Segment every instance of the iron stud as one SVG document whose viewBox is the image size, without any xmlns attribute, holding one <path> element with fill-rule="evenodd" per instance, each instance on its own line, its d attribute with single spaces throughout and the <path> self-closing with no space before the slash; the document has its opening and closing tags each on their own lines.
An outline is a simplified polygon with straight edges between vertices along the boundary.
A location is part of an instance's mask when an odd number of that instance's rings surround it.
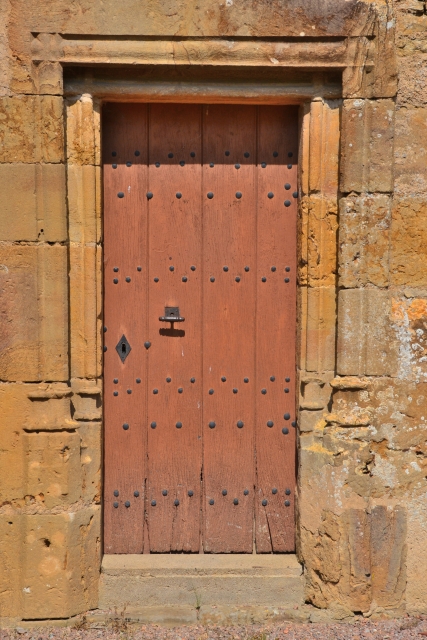
<svg viewBox="0 0 427 640">
<path fill-rule="evenodd" d="M 117 152 L 115 151 L 113 151 L 112 154 L 113 157 L 116 157 L 117 156 Z"/>
<path fill-rule="evenodd" d="M 277 490 L 278 492 L 277 488 L 272 488 L 272 493 L 273 495 L 277 494 Z"/>
<path fill-rule="evenodd" d="M 157 277 L 156 277 L 154 278 L 154 282 L 157 282 L 155 283 L 159 282 L 159 278 Z"/>
<path fill-rule="evenodd" d="M 189 268 L 193 271 L 197 270 L 196 269 L 196 266 L 193 265 Z"/>
<path fill-rule="evenodd" d="M 114 502 L 113 504 L 114 508 L 118 508 L 119 507 L 119 503 L 118 502 Z"/>
<path fill-rule="evenodd" d="M 174 271 L 174 267 L 172 264 L 169 268 L 169 269 L 172 273 Z"/>
<path fill-rule="evenodd" d="M 131 389 L 127 389 L 127 393 L 130 395 L 132 392 L 132 390 Z"/>
<path fill-rule="evenodd" d="M 169 377 L 167 377 L 166 380 L 167 383 L 170 383 L 171 382 L 171 378 Z"/>
<path fill-rule="evenodd" d="M 148 200 L 149 200 L 153 198 L 153 193 L 151 192 L 147 192 L 146 196 Z"/>
<path fill-rule="evenodd" d="M 223 266 L 223 270 L 224 272 L 228 272 L 229 268 L 228 266 Z"/>
<path fill-rule="evenodd" d="M 240 169 L 240 165 L 241 164 L 237 163 L 236 162 L 235 167 L 237 170 Z"/>
<path fill-rule="evenodd" d="M 240 277 L 238 276 L 236 276 L 235 279 L 236 282 L 240 282 Z"/>
<path fill-rule="evenodd" d="M 182 422 L 178 421 L 176 424 L 176 428 L 179 429 L 183 428 L 182 427 Z"/>
<path fill-rule="evenodd" d="M 249 158 L 250 157 L 250 153 L 249 152 L 245 152 L 244 155 L 245 158 Z"/>
<path fill-rule="evenodd" d="M 225 156 L 229 156 L 230 155 L 230 151 L 226 150 L 228 151 L 225 151 Z"/>
<path fill-rule="evenodd" d="M 289 207 L 291 205 L 291 201 L 289 200 L 285 200 L 284 205 L 285 207 Z"/>
<path fill-rule="evenodd" d="M 154 429 L 156 428 L 157 424 L 154 420 L 152 423 L 151 421 L 151 428 Z"/>
<path fill-rule="evenodd" d="M 222 382 L 225 382 L 226 381 L 226 377 L 224 376 L 222 376 L 221 379 Z"/>
<path fill-rule="evenodd" d="M 127 283 L 131 282 L 131 278 L 130 277 L 126 277 L 126 282 L 129 282 Z"/>
<path fill-rule="evenodd" d="M 262 282 L 266 282 L 267 278 L 266 280 L 266 277 L 263 277 L 261 278 Z"/>
<path fill-rule="evenodd" d="M 296 190 L 294 193 L 293 191 L 293 195 L 292 193 L 294 199 L 297 199 L 298 197 L 298 193 Z"/>
<path fill-rule="evenodd" d="M 166 490 L 162 490 L 162 494 L 163 496 L 167 496 L 168 495 L 168 491 Z"/>
<path fill-rule="evenodd" d="M 117 195 L 118 198 L 124 198 L 124 192 L 118 192 Z"/>
<path fill-rule="evenodd" d="M 214 389 L 209 389 L 209 395 L 213 395 L 214 393 Z"/>
<path fill-rule="evenodd" d="M 287 393 L 289 393 L 289 388 L 284 388 L 284 392 Z"/>
<path fill-rule="evenodd" d="M 290 495 L 291 493 L 291 491 L 288 487 L 285 491 L 286 496 L 287 495 Z"/>
<path fill-rule="evenodd" d="M 265 162 L 262 162 L 261 165 L 262 168 L 266 168 L 266 166 L 267 166 Z"/>
<path fill-rule="evenodd" d="M 215 277 L 211 276 L 210 278 L 210 282 L 213 282 L 211 283 L 215 282 Z"/>
<path fill-rule="evenodd" d="M 245 269 L 244 267 L 245 272 L 249 272 L 250 268 L 249 266 L 245 266 Z"/>
<path fill-rule="evenodd" d="M 195 382 L 195 378 L 193 376 L 190 380 L 191 383 L 194 383 Z"/>
<path fill-rule="evenodd" d="M 285 380 L 286 382 L 290 382 L 290 378 L 288 377 L 286 377 Z"/>
<path fill-rule="evenodd" d="M 287 167 L 288 169 L 292 169 L 293 164 L 292 166 L 292 164 L 288 164 Z"/>
<path fill-rule="evenodd" d="M 239 428 L 243 428 L 244 424 L 243 421 L 239 420 L 237 423 L 237 427 Z"/>
<path fill-rule="evenodd" d="M 267 390 L 266 389 L 262 389 L 261 392 L 264 396 L 267 392 Z"/>
<path fill-rule="evenodd" d="M 194 493 L 193 490 L 189 490 L 188 492 L 188 496 L 191 497 L 195 494 Z"/>
<path fill-rule="evenodd" d="M 151 502 L 151 506 L 154 506 L 152 507 L 156 506 L 157 502 L 156 504 L 156 500 L 152 500 Z"/>
<path fill-rule="evenodd" d="M 181 199 L 182 195 L 182 194 L 181 192 L 177 192 L 176 194 L 176 198 L 179 199 Z"/>
<path fill-rule="evenodd" d="M 118 267 L 114 267 L 113 270 L 114 272 L 118 272 L 119 270 L 119 268 Z"/>
<path fill-rule="evenodd" d="M 243 492 L 246 497 L 249 493 L 249 490 L 245 489 L 244 492 Z"/>
<path fill-rule="evenodd" d="M 104 352 L 106 352 L 108 348 L 106 347 L 108 346 L 104 346 L 103 349 Z"/>
<path fill-rule="evenodd" d="M 156 168 L 159 168 L 161 166 L 159 162 L 156 162 L 155 164 Z"/>
<path fill-rule="evenodd" d="M 210 199 L 212 199 L 214 196 L 213 192 L 208 192 L 207 194 L 207 198 Z"/>
<path fill-rule="evenodd" d="M 276 151 L 273 152 L 273 157 L 278 157 L 278 152 Z"/>
<path fill-rule="evenodd" d="M 233 393 L 236 394 L 238 393 L 238 389 L 237 388 L 233 388 Z"/>
<path fill-rule="evenodd" d="M 124 503 L 126 508 L 129 508 L 130 506 L 130 501 L 125 501 L 125 503 Z"/>
<path fill-rule="evenodd" d="M 270 376 L 270 381 L 274 382 L 275 380 L 275 376 Z"/>
<path fill-rule="evenodd" d="M 290 190 L 291 189 L 291 185 L 288 183 L 287 182 L 284 186 L 284 187 L 286 190 Z"/>
<path fill-rule="evenodd" d="M 141 383 L 141 379 L 140 378 L 136 378 L 136 383 L 139 384 Z"/>
<path fill-rule="evenodd" d="M 228 492 L 226 491 L 228 490 L 224 489 L 222 491 L 222 495 L 225 496 L 226 496 Z"/>
<path fill-rule="evenodd" d="M 141 266 L 137 266 L 137 271 L 140 272 L 142 271 L 142 267 Z"/>
<path fill-rule="evenodd" d="M 289 266 L 286 266 L 285 269 L 286 272 L 290 272 L 290 270 L 291 270 Z"/>
<path fill-rule="evenodd" d="M 244 378 L 244 383 L 248 383 L 249 382 L 249 378 Z"/>
<path fill-rule="evenodd" d="M 185 165 L 185 161 L 183 160 L 182 159 L 179 163 L 181 167 L 184 167 Z"/>
<path fill-rule="evenodd" d="M 158 394 L 158 389 L 153 389 L 153 393 L 154 395 Z"/>
<path fill-rule="evenodd" d="M 140 493 L 139 495 L 139 491 L 134 491 L 134 497 L 139 497 Z"/>
<path fill-rule="evenodd" d="M 178 388 L 178 393 L 181 394 L 183 393 L 183 388 Z"/>
<path fill-rule="evenodd" d="M 214 163 L 210 163 L 209 167 L 210 166 L 212 169 L 214 167 Z"/>
<path fill-rule="evenodd" d="M 140 151 L 138 150 L 137 149 L 134 153 L 134 154 L 136 157 L 140 156 Z"/>
<path fill-rule="evenodd" d="M 284 415 L 284 419 L 287 420 L 291 419 L 290 418 L 290 414 L 289 413 L 285 413 Z"/>
<path fill-rule="evenodd" d="M 267 425 L 270 429 L 271 428 L 274 426 L 274 422 L 270 420 L 268 422 L 267 420 Z"/>
<path fill-rule="evenodd" d="M 296 427 L 296 422 L 294 421 L 292 422 L 291 423 L 292 427 Z"/>
<path fill-rule="evenodd" d="M 263 499 L 262 502 L 262 506 L 267 506 L 268 502 L 266 499 Z"/>
<path fill-rule="evenodd" d="M 185 276 L 182 277 L 182 282 L 187 282 L 187 279 L 189 279 Z"/>
<path fill-rule="evenodd" d="M 283 429 L 282 427 L 282 433 L 285 435 L 287 435 L 289 432 L 288 428 L 284 427 Z"/>
<path fill-rule="evenodd" d="M 242 193 L 238 191 L 237 193 L 236 191 L 236 197 L 237 199 L 241 199 L 242 197 Z"/>
<path fill-rule="evenodd" d="M 114 391 L 113 394 L 113 396 L 117 397 L 118 395 L 118 391 Z"/>
<path fill-rule="evenodd" d="M 272 272 L 275 272 L 276 271 L 276 267 L 274 266 L 272 266 L 271 269 Z"/>
<path fill-rule="evenodd" d="M 284 280 L 285 283 L 289 283 L 290 280 L 287 276 Z"/>
<path fill-rule="evenodd" d="M 215 500 L 211 499 L 210 498 L 209 503 L 211 506 L 214 505 L 214 501 Z"/>
<path fill-rule="evenodd" d="M 272 199 L 274 197 L 274 193 L 270 191 L 268 194 L 267 193 L 269 199 Z"/>
<path fill-rule="evenodd" d="M 288 157 L 293 157 L 293 152 L 288 152 Z"/>
<path fill-rule="evenodd" d="M 179 506 L 180 503 L 178 499 L 175 499 L 174 502 L 174 506 Z"/>
<path fill-rule="evenodd" d="M 174 154 L 172 153 L 168 153 L 168 158 L 173 158 L 174 156 Z"/>
<path fill-rule="evenodd" d="M 123 425 L 123 429 L 126 430 L 130 429 L 129 428 L 129 424 L 128 423 L 124 423 Z"/>
<path fill-rule="evenodd" d="M 119 492 L 118 490 L 114 490 L 113 494 L 114 494 L 115 497 L 118 497 L 119 496 Z"/>
<path fill-rule="evenodd" d="M 194 158 L 196 154 L 195 153 L 194 151 L 190 153 L 190 156 Z"/>
<path fill-rule="evenodd" d="M 144 343 L 144 347 L 147 349 L 149 349 L 151 345 L 151 342 L 147 341 L 145 342 Z"/>
<path fill-rule="evenodd" d="M 112 166 L 113 169 L 117 169 L 117 164 L 115 163 L 113 163 Z"/>
<path fill-rule="evenodd" d="M 212 429 L 215 428 L 216 424 L 214 421 L 210 421 L 209 423 L 209 427 Z"/>
<path fill-rule="evenodd" d="M 116 278 L 114 278 L 113 281 L 114 284 L 118 284 L 118 279 Z"/>
<path fill-rule="evenodd" d="M 239 503 L 237 498 L 236 497 L 233 501 L 234 506 L 235 505 L 239 505 L 237 504 Z"/>
<path fill-rule="evenodd" d="M 118 384 L 118 379 L 116 378 L 113 380 L 114 384 Z"/>
<path fill-rule="evenodd" d="M 285 500 L 284 504 L 287 508 L 288 507 L 290 506 L 290 502 L 289 500 Z"/>
</svg>

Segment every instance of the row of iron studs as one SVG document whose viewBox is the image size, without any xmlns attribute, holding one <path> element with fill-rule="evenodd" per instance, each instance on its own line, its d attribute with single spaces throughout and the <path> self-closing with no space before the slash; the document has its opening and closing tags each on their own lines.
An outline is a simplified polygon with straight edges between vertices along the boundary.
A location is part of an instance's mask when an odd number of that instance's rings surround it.
<svg viewBox="0 0 427 640">
<path fill-rule="evenodd" d="M 264 498 L 261 502 L 261 505 L 265 507 L 268 505 L 268 500 Z M 157 499 L 152 499 L 150 503 L 152 507 L 157 506 Z M 212 506 L 215 504 L 215 500 L 211 497 L 208 501 L 209 505 Z M 289 507 L 291 503 L 289 499 L 284 500 L 284 506 Z M 128 508 L 132 505 L 128 500 L 124 502 L 124 507 Z M 222 489 L 222 496 L 226 497 L 228 493 L 226 489 Z M 236 507 L 239 503 L 238 498 L 234 498 L 233 503 Z M 291 495 L 291 490 L 286 488 L 285 493 L 287 496 Z M 174 501 L 174 506 L 179 506 L 180 502 L 177 498 Z M 249 495 L 249 491 L 250 490 L 246 489 L 242 492 L 245 496 Z M 119 504 L 116 500 L 113 504 L 113 508 L 118 508 Z M 195 493 L 191 490 L 188 491 L 188 496 L 192 497 Z M 139 491 L 134 491 L 134 497 L 139 497 L 140 494 Z M 119 496 L 119 490 L 114 490 L 114 496 L 117 497 Z M 168 496 L 168 491 L 163 489 L 162 494 L 164 496 Z M 272 490 L 272 494 L 276 495 L 278 491 L 275 487 Z"/>
<path fill-rule="evenodd" d="M 216 427 L 216 423 L 213 421 L 209 421 L 208 425 L 210 429 L 214 429 Z M 240 420 L 235 424 L 239 428 L 244 428 L 244 422 Z M 274 426 L 274 422 L 272 420 L 268 420 L 266 424 L 270 429 Z M 283 427 L 281 432 L 285 435 L 289 435 L 289 430 L 287 427 Z M 150 425 L 152 429 L 157 429 L 157 422 L 152 421 Z M 179 420 L 175 425 L 177 429 L 181 429 L 183 425 Z M 129 430 L 129 423 L 124 423 L 122 426 L 125 431 Z M 286 421 L 290 419 L 290 414 L 284 414 L 285 419 Z M 294 427 L 296 427 L 296 421 L 292 421 L 291 424 Z M 289 416 L 287 419 L 285 416 Z"/>
<path fill-rule="evenodd" d="M 230 268 L 226 265 L 222 267 L 224 272 L 228 272 Z M 270 269 L 273 273 L 277 271 L 277 267 L 273 265 Z M 131 283 L 131 277 L 127 275 L 125 279 L 127 283 Z M 172 265 L 169 266 L 169 271 L 174 272 L 176 268 Z M 188 277 L 186 276 L 182 276 L 182 282 L 188 282 Z M 116 276 L 113 280 L 113 284 L 118 284 L 119 280 Z M 285 284 L 290 282 L 290 277 L 285 277 L 284 280 Z M 285 269 L 286 272 L 290 272 L 291 270 L 290 266 L 286 266 Z M 210 282 L 215 282 L 215 277 L 210 275 Z M 235 279 L 236 282 L 240 282 L 241 278 L 240 276 L 236 276 Z M 261 282 L 266 282 L 267 278 L 265 276 L 261 277 Z M 160 282 L 158 277 L 154 277 L 154 282 L 156 283 Z M 114 266 L 113 271 L 117 273 L 119 270 L 119 268 Z M 196 270 L 196 266 L 190 266 L 191 270 L 194 271 Z M 249 272 L 250 268 L 248 267 L 244 267 L 245 272 Z M 139 265 L 136 270 L 140 272 L 142 269 Z"/>
<path fill-rule="evenodd" d="M 121 199 L 125 197 L 125 193 L 121 191 L 117 192 L 117 197 Z M 214 199 L 214 193 L 212 192 L 207 192 L 207 199 Z M 239 190 L 235 194 L 236 199 L 241 199 L 243 195 Z M 287 207 L 291 206 L 291 201 L 288 199 L 284 201 L 284 206 Z M 148 200 L 153 198 L 153 192 L 147 192 L 146 196 Z M 182 199 L 182 193 L 177 191 L 175 195 L 177 199 Z M 268 198 L 271 199 L 274 197 L 274 193 L 270 191 L 267 195 Z M 293 196 L 296 200 L 298 197 L 298 192 L 293 192 Z M 286 189 L 286 184 L 285 187 Z"/>
<path fill-rule="evenodd" d="M 279 155 L 279 151 L 275 151 L 271 154 L 276 159 Z M 173 152 L 168 152 L 168 158 L 170 159 L 174 158 Z M 140 156 L 140 152 L 141 151 L 137 150 L 133 153 L 136 157 Z M 251 153 L 248 152 L 244 152 L 244 157 L 249 158 Z M 261 168 L 264 168 L 268 165 L 264 162 L 260 162 Z M 225 156 L 229 157 L 231 152 L 227 149 L 225 152 Z M 190 157 L 195 158 L 196 154 L 193 150 L 190 154 Z M 185 162 L 186 161 L 182 160 L 179 162 L 180 166 L 185 166 Z M 117 152 L 112 150 L 112 157 L 117 157 Z M 287 157 L 292 158 L 293 156 L 293 152 L 288 152 Z M 130 166 L 133 164 L 127 161 L 126 166 Z M 156 167 L 160 167 L 160 163 L 156 162 L 155 165 Z M 209 163 L 209 167 L 214 167 L 214 163 Z M 293 164 L 288 164 L 288 169 L 292 168 Z M 235 165 L 236 168 L 240 168 L 240 165 Z M 118 167 L 113 165 L 113 169 Z"/>
</svg>

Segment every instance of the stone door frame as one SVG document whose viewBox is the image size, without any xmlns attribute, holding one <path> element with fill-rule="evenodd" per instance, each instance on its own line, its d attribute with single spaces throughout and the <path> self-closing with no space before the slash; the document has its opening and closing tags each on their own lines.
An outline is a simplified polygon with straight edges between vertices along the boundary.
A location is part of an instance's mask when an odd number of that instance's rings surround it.
<svg viewBox="0 0 427 640">
<path fill-rule="evenodd" d="M 369 374 L 369 330 L 355 340 L 348 326 L 361 324 L 346 313 L 345 294 L 359 296 L 353 314 L 368 307 L 370 291 L 348 287 L 351 291 L 339 291 L 338 206 L 349 195 L 392 192 L 393 139 L 387 132 L 392 129 L 396 88 L 392 18 L 386 5 L 377 7 L 374 19 L 360 25 L 356 16 L 351 29 L 330 41 L 312 41 L 303 32 L 300 38 L 270 41 L 258 39 L 203 39 L 163 40 L 85 37 L 56 34 L 33 34 L 33 66 L 40 93 L 65 95 L 69 260 L 70 372 L 74 424 L 98 419 L 102 384 L 102 183 L 100 145 L 101 107 L 103 100 L 208 102 L 213 101 L 273 104 L 300 104 L 300 180 L 298 306 L 299 384 L 298 411 L 299 493 L 297 511 L 297 546 L 299 558 L 306 564 L 308 597 L 314 600 L 316 568 L 308 559 L 314 531 L 320 526 L 322 510 L 326 504 L 316 495 L 314 505 L 305 465 L 322 468 L 322 452 L 316 462 L 312 457 L 316 452 L 315 424 L 326 417 L 333 388 L 351 389 L 353 383 L 347 379 L 336 380 L 335 375 Z M 312 83 L 304 88 L 287 83 L 272 85 L 255 82 L 236 87 L 233 83 L 155 83 L 97 82 L 95 67 L 109 63 L 119 65 L 191 65 L 231 68 L 254 66 L 259 70 L 278 67 L 284 70 L 314 70 Z M 68 65 L 86 67 L 89 71 L 83 82 L 63 87 L 63 68 Z M 342 73 L 341 96 L 335 94 L 324 80 L 329 71 Z M 358 371 L 339 354 L 353 353 L 356 348 L 360 354 Z"/>
</svg>

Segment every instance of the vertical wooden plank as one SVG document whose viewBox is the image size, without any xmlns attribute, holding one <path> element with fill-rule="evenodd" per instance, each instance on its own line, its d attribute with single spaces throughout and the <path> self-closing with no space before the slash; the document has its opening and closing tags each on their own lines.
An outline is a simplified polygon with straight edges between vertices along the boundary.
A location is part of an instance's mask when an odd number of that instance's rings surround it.
<svg viewBox="0 0 427 640">
<path fill-rule="evenodd" d="M 146 305 L 146 281 L 147 273 L 145 261 L 147 207 L 145 198 L 147 174 L 147 109 L 145 105 L 118 104 L 106 104 L 103 110 L 104 228 L 104 411 L 105 420 L 104 443 L 105 467 L 104 498 L 104 552 L 109 553 L 142 553 L 143 547 L 144 487 L 146 447 L 146 395 L 144 386 L 146 359 L 144 344 L 147 329 L 143 310 Z M 124 334 L 132 349 L 123 362 L 115 348 Z"/>
<path fill-rule="evenodd" d="M 258 200 L 257 247 L 256 398 L 256 469 L 257 479 L 255 508 L 256 520 L 256 552 L 289 552 L 294 550 L 295 463 L 296 449 L 295 409 L 296 283 L 296 230 L 298 191 L 297 184 L 298 141 L 297 130 L 298 115 L 296 106 L 263 106 L 259 108 L 258 131 Z"/>
<path fill-rule="evenodd" d="M 203 217 L 204 248 L 203 291 L 203 372 L 204 508 L 204 549 L 208 552 L 252 552 L 253 544 L 254 453 L 254 396 L 255 392 L 254 357 L 256 254 L 256 187 L 255 172 L 256 150 L 256 106 L 211 105 L 203 108 Z"/>
<path fill-rule="evenodd" d="M 149 305 L 148 309 L 149 325 L 148 420 L 148 482 L 147 505 L 150 548 L 152 552 L 198 551 L 200 543 L 200 514 L 202 453 L 201 436 L 201 392 L 202 388 L 201 363 L 201 228 L 201 107 L 196 105 L 152 104 L 150 109 L 149 164 L 149 191 L 153 194 L 149 202 L 149 272 L 148 277 Z M 174 325 L 158 321 L 164 314 L 166 306 L 177 306 L 185 321 Z"/>
</svg>

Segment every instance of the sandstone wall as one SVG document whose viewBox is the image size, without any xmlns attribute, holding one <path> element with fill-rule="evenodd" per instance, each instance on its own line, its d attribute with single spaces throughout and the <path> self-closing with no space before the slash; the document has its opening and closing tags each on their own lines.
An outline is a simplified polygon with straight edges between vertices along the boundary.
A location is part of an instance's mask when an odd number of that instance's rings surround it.
<svg viewBox="0 0 427 640">
<path fill-rule="evenodd" d="M 353 612 L 398 614 L 404 610 L 427 612 L 427 471 L 427 70 L 426 9 L 424 0 L 307 1 L 223 2 L 175 0 L 146 2 L 143 11 L 136 0 L 97 2 L 93 0 L 5 0 L 0 7 L 0 409 L 0 617 L 7 619 L 65 618 L 97 606 L 102 534 L 100 505 L 102 448 L 101 423 L 101 224 L 99 148 L 99 104 L 88 96 L 64 99 L 62 66 L 57 54 L 43 58 L 41 48 L 55 49 L 56 34 L 80 35 L 192 37 L 308 37 L 307 30 L 325 38 L 339 36 L 349 41 L 355 63 L 343 71 L 343 100 L 315 100 L 302 111 L 303 155 L 300 251 L 300 398 L 298 554 L 305 567 L 307 601 L 343 617 Z"/>
</svg>

